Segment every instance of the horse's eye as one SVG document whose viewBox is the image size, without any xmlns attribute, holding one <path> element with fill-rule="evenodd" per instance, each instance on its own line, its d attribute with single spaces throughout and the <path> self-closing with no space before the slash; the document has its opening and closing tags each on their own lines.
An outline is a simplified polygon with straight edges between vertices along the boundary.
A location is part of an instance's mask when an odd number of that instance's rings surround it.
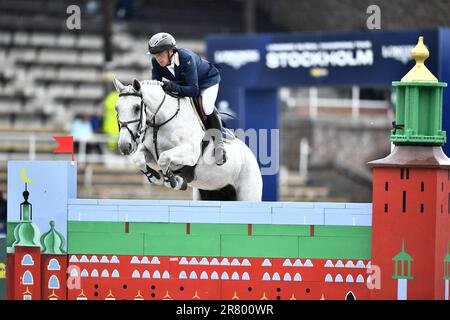
<svg viewBox="0 0 450 320">
<path fill-rule="evenodd" d="M 135 106 L 134 108 L 134 112 L 137 113 L 141 112 L 140 111 L 140 106 Z"/>
</svg>

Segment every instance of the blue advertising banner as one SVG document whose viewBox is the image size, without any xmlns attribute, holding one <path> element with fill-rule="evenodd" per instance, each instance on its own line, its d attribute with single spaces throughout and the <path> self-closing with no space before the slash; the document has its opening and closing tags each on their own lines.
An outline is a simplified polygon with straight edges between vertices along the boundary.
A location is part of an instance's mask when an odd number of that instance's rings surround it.
<svg viewBox="0 0 450 320">
<path fill-rule="evenodd" d="M 268 87 L 279 86 L 353 85 L 372 85 L 389 84 L 393 81 L 398 80 L 412 67 L 411 50 L 417 42 L 418 36 L 423 36 L 430 53 L 430 58 L 427 62 L 427 66 L 432 72 L 437 74 L 439 57 L 438 48 L 438 33 L 435 29 L 427 31 L 397 31 L 375 32 L 341 33 L 317 33 L 250 35 L 228 36 L 211 36 L 207 38 L 208 58 L 221 66 L 222 86 Z"/>
</svg>

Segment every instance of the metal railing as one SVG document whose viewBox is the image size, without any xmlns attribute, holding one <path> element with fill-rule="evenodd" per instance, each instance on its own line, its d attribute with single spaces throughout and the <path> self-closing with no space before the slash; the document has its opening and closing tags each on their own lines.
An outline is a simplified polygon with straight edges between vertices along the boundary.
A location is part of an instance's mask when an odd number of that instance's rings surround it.
<svg viewBox="0 0 450 320">
<path fill-rule="evenodd" d="M 27 152 L 0 152 L 0 161 L 17 160 L 71 160 L 71 154 L 56 154 L 49 150 L 48 145 L 55 144 L 52 150 L 58 146 L 58 143 L 54 140 L 54 136 L 64 135 L 67 133 L 41 133 L 35 132 L 31 133 L 19 132 L 0 132 L 0 145 L 15 143 L 27 145 Z M 101 134 L 94 134 L 88 138 L 84 139 L 74 137 L 74 143 L 78 141 L 78 151 L 75 155 L 75 160 L 80 164 L 96 164 L 100 163 L 109 164 L 132 164 L 131 159 L 108 150 L 107 145 L 111 137 Z M 88 144 L 100 146 L 101 154 L 87 153 Z M 38 152 L 39 146 L 46 146 L 46 152 Z"/>
<path fill-rule="evenodd" d="M 290 108 L 308 108 L 309 118 L 315 119 L 318 117 L 320 108 L 325 108 L 346 109 L 350 110 L 352 119 L 359 119 L 361 115 L 361 109 L 384 110 L 388 112 L 390 108 L 390 103 L 385 100 L 364 100 L 359 98 L 360 92 L 360 88 L 357 86 L 352 86 L 352 96 L 350 99 L 334 98 L 327 98 L 319 97 L 318 91 L 318 87 L 310 87 L 308 93 L 308 97 L 293 97 L 287 92 L 283 93 L 282 98 Z"/>
</svg>

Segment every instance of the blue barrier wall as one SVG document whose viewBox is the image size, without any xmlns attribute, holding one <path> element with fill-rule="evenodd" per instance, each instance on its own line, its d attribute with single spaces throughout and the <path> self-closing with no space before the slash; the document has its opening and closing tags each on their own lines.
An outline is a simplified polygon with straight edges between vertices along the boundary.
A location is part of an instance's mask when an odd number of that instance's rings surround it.
<svg viewBox="0 0 450 320">
<path fill-rule="evenodd" d="M 68 199 L 68 221 L 97 221 L 120 222 L 155 222 L 188 223 L 259 224 L 294 225 L 321 225 L 352 226 L 371 226 L 372 212 L 372 203 L 342 203 L 320 202 L 228 202 L 212 201 L 148 200 L 109 200 L 87 199 Z"/>
</svg>

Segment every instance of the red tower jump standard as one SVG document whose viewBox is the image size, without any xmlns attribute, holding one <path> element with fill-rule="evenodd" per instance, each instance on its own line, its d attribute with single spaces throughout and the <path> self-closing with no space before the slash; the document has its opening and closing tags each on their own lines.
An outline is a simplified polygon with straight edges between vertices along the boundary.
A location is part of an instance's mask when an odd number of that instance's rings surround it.
<svg viewBox="0 0 450 320">
<path fill-rule="evenodd" d="M 442 129 L 442 101 L 443 89 L 447 84 L 439 81 L 423 64 L 430 54 L 423 43 L 423 37 L 420 37 L 417 45 L 411 53 L 417 64 L 398 82 L 392 82 L 397 91 L 396 118 L 390 139 L 395 145 L 391 154 L 385 158 L 368 163 L 373 169 L 372 265 L 380 267 L 381 285 L 380 290 L 371 290 L 371 299 L 449 299 L 449 273 L 448 244 L 450 240 L 450 160 L 444 153 L 441 147 L 446 141 L 446 133 Z"/>
</svg>

